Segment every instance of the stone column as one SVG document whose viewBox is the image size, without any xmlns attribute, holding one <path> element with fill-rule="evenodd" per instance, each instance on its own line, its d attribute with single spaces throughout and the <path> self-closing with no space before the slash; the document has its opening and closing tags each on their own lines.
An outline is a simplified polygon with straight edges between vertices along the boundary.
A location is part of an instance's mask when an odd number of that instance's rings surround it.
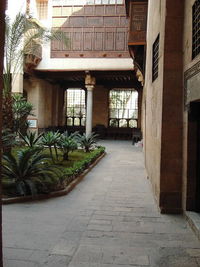
<svg viewBox="0 0 200 267">
<path fill-rule="evenodd" d="M 86 116 L 86 136 L 90 135 L 92 132 L 92 122 L 93 104 L 93 91 L 95 84 L 96 81 L 94 77 L 93 77 L 89 74 L 87 74 L 85 80 L 85 86 L 87 90 L 87 99 Z"/>
<path fill-rule="evenodd" d="M 94 85 L 85 85 L 85 86 L 87 90 L 87 99 L 86 116 L 86 136 L 90 135 L 92 132 L 92 120 L 93 104 L 93 93 Z"/>
<path fill-rule="evenodd" d="M 23 94 L 23 73 L 16 73 L 12 76 L 14 76 L 14 78 L 12 82 L 12 93 L 16 93 Z"/>
</svg>

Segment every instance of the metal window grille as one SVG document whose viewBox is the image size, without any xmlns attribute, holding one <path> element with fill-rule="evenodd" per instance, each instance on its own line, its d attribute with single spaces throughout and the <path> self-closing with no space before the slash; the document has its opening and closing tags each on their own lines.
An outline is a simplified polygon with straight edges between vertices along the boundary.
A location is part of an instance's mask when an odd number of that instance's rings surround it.
<svg viewBox="0 0 200 267">
<path fill-rule="evenodd" d="M 48 15 L 48 1 L 38 1 L 37 4 L 38 18 L 41 20 L 47 19 Z"/>
<path fill-rule="evenodd" d="M 109 126 L 114 127 L 131 127 L 129 128 L 137 127 L 138 113 L 138 94 L 135 90 L 127 89 L 125 90 L 111 90 L 109 96 Z"/>
<path fill-rule="evenodd" d="M 154 81 L 158 76 L 158 67 L 159 63 L 158 65 L 159 55 L 159 34 L 155 41 L 153 45 L 153 49 L 152 54 L 153 52 L 152 61 L 152 81 Z"/>
<path fill-rule="evenodd" d="M 192 20 L 193 24 L 192 35 L 192 59 L 194 59 L 200 52 L 200 0 L 196 0 L 192 8 Z"/>
<path fill-rule="evenodd" d="M 65 123 L 69 126 L 85 126 L 85 115 L 86 111 L 85 102 L 85 91 L 82 89 L 67 89 L 66 100 L 67 105 L 66 106 L 66 119 L 67 123 Z"/>
</svg>

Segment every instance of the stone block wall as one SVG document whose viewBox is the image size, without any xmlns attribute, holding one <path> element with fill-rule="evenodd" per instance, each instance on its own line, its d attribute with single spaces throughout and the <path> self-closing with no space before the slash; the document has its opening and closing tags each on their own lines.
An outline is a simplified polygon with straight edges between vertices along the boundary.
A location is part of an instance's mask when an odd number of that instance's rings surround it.
<svg viewBox="0 0 200 267">
<path fill-rule="evenodd" d="M 103 87 L 99 86 L 96 86 L 93 91 L 93 127 L 94 127 L 99 124 L 103 125 L 106 127 L 108 126 L 109 108 L 109 92 L 108 88 Z"/>
</svg>

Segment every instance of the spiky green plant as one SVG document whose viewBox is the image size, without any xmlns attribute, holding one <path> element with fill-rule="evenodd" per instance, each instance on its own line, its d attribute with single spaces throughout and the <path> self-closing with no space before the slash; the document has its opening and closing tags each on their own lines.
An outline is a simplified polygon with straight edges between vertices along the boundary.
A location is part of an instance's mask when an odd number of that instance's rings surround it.
<svg viewBox="0 0 200 267">
<path fill-rule="evenodd" d="M 16 135 L 12 133 L 9 129 L 3 129 L 2 132 L 2 148 L 3 152 L 7 152 L 10 151 L 12 146 L 16 145 L 16 141 L 15 139 Z"/>
<path fill-rule="evenodd" d="M 58 147 L 62 150 L 63 154 L 63 160 L 68 160 L 69 156 L 69 152 L 71 152 L 77 149 L 77 145 L 78 147 L 76 140 L 73 138 L 75 137 L 77 133 L 75 134 L 68 135 L 68 133 L 66 132 L 62 134 L 58 143 Z"/>
<path fill-rule="evenodd" d="M 24 135 L 20 134 L 20 136 L 24 142 L 27 146 L 32 148 L 40 145 L 41 144 L 41 140 L 43 133 L 42 133 L 38 135 L 37 134 L 36 132 L 32 132 L 28 131 L 26 135 Z"/>
<path fill-rule="evenodd" d="M 60 137 L 61 134 L 57 131 L 58 132 L 53 132 L 52 131 L 44 133 L 42 137 L 41 138 L 41 144 L 48 147 L 50 152 L 51 157 L 53 162 L 55 162 L 54 159 L 52 150 L 52 146 L 54 148 L 56 155 L 56 159 L 58 160 L 57 144 L 58 144 Z"/>
<path fill-rule="evenodd" d="M 30 194 L 34 195 L 38 193 L 38 189 L 37 185 L 44 187 L 43 179 L 48 178 L 53 178 L 56 174 L 58 170 L 56 167 L 49 163 L 49 156 L 45 155 L 41 153 L 41 149 L 35 148 L 33 149 L 27 148 L 19 151 L 16 158 L 10 153 L 3 156 L 2 177 L 11 181 L 15 184 L 18 194 L 22 195 L 26 195 Z"/>
<path fill-rule="evenodd" d="M 78 138 L 78 142 L 80 145 L 85 151 L 86 152 L 90 152 L 90 150 L 92 150 L 96 144 L 97 142 L 97 140 L 98 134 L 92 133 L 90 135 L 86 136 L 85 132 L 83 135 L 79 135 Z"/>
<path fill-rule="evenodd" d="M 32 114 L 33 109 L 33 105 L 29 102 L 20 94 L 14 94 L 13 97 L 13 104 L 12 106 L 13 110 L 14 128 L 14 132 L 17 133 L 26 133 L 28 126 L 27 121 L 27 117 L 30 115 L 34 116 L 33 112 Z"/>
</svg>

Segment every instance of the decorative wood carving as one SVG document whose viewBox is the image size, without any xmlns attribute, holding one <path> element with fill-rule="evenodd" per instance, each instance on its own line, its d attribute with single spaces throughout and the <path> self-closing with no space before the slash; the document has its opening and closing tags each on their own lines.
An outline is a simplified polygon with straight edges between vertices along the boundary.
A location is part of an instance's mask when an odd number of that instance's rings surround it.
<svg viewBox="0 0 200 267">
<path fill-rule="evenodd" d="M 52 41 L 51 57 L 56 58 L 72 57 L 75 58 L 84 57 L 88 58 L 101 57 L 106 57 L 110 58 L 123 57 L 129 58 L 127 39 L 128 41 L 128 20 L 126 17 L 124 5 L 92 5 L 88 6 L 81 6 L 77 7 L 65 6 L 53 6 L 53 27 L 61 27 L 66 36 L 69 40 L 69 45 L 64 47 L 61 41 Z"/>
<path fill-rule="evenodd" d="M 130 30 L 128 44 L 131 45 L 145 45 L 146 43 L 146 35 L 147 15 L 147 9 L 148 5 L 147 2 L 131 2 L 130 5 Z"/>
</svg>

